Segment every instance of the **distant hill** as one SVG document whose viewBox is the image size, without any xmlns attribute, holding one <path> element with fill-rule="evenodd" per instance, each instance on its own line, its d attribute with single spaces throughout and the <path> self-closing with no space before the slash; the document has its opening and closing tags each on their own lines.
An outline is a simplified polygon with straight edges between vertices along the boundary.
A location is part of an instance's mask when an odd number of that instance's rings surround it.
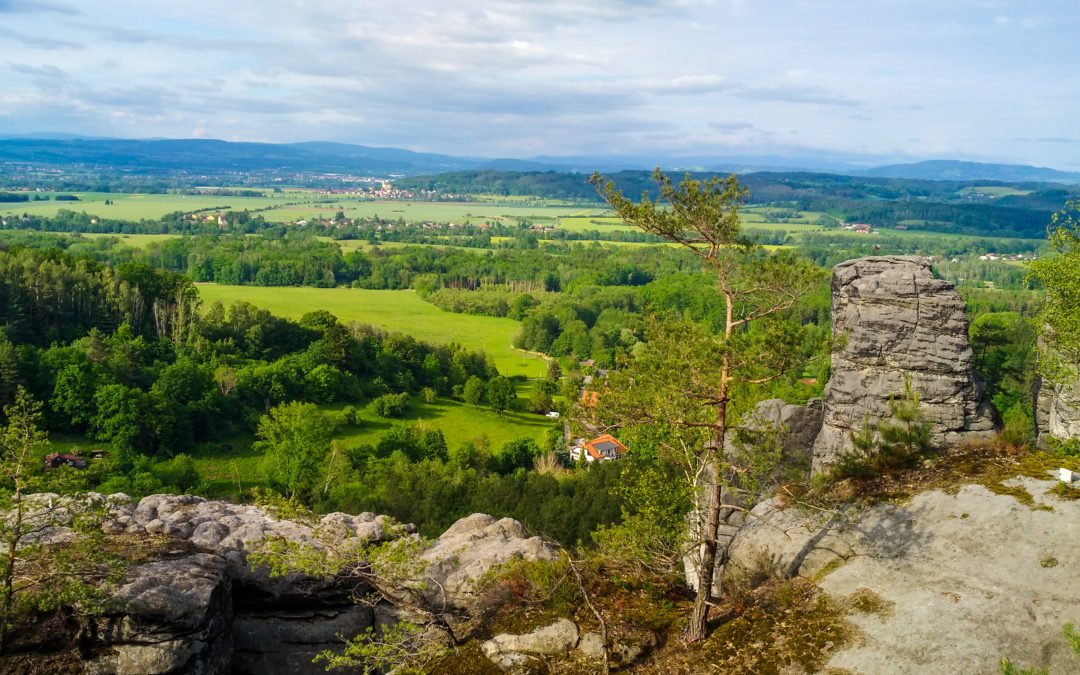
<svg viewBox="0 0 1080 675">
<path fill-rule="evenodd" d="M 1080 173 L 1063 172 L 1055 169 L 1025 165 L 983 163 L 951 160 L 930 160 L 916 163 L 887 165 L 858 172 L 859 175 L 872 177 L 918 179 L 940 181 L 957 181 L 990 180 L 1012 182 L 1051 182 L 1075 184 L 1080 182 Z"/>
<path fill-rule="evenodd" d="M 809 172 L 851 176 L 957 182 L 979 180 L 1080 184 L 1080 174 L 1033 166 L 938 160 L 861 169 L 825 152 L 818 156 L 785 157 L 780 155 L 740 156 L 688 156 L 630 155 L 511 158 L 487 158 L 416 152 L 404 149 L 329 142 L 306 142 L 283 144 L 226 141 L 206 139 L 125 139 L 91 138 L 53 133 L 0 136 L 0 164 L 28 164 L 43 167 L 119 172 L 129 175 L 219 176 L 238 173 L 392 175 L 413 176 L 472 170 L 491 171 L 592 173 L 649 170 L 658 164 L 670 172 L 735 172 L 745 175 L 764 172 L 804 173 Z"/>
<path fill-rule="evenodd" d="M 69 139 L 9 138 L 0 140 L 0 162 L 110 170 L 147 174 L 173 173 L 218 175 L 233 172 L 340 173 L 375 175 L 433 173 L 474 168 L 487 160 L 415 152 L 393 148 L 379 148 L 347 144 L 314 142 L 289 144 L 245 143 L 195 139 L 158 140 Z"/>
</svg>

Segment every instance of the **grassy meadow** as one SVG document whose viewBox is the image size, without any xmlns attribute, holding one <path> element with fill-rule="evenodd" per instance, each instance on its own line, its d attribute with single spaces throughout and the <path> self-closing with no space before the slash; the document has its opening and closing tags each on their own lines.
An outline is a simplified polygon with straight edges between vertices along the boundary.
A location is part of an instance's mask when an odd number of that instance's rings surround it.
<svg viewBox="0 0 1080 675">
<path fill-rule="evenodd" d="M 206 209 L 224 208 L 238 211 L 264 209 L 303 199 L 311 198 L 288 193 L 265 197 L 233 197 L 202 195 L 113 193 L 90 193 L 72 192 L 60 194 L 71 194 L 79 197 L 79 201 L 41 201 L 0 203 L 0 214 L 27 214 L 45 216 L 55 215 L 61 209 L 87 213 L 101 217 L 126 220 L 156 219 L 175 211 L 191 212 Z M 51 197 L 57 193 L 42 193 Z M 113 203 L 106 204 L 106 199 Z"/>
<path fill-rule="evenodd" d="M 442 310 L 424 301 L 411 291 L 374 290 L 342 288 L 230 286 L 199 283 L 198 288 L 205 306 L 219 300 L 227 306 L 236 301 L 245 301 L 281 316 L 297 319 L 306 313 L 318 309 L 326 309 L 344 322 L 354 321 L 408 334 L 420 340 L 436 343 L 456 342 L 469 349 L 484 352 L 492 358 L 501 373 L 508 376 L 521 375 L 532 378 L 541 377 L 546 369 L 544 360 L 512 348 L 511 341 L 520 324 L 512 319 L 450 313 Z"/>
</svg>

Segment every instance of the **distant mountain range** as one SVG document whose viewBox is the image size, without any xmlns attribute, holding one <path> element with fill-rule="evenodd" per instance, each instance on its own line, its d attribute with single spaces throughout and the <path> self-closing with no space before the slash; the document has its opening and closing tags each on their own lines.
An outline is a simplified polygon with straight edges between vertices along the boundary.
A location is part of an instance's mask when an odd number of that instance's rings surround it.
<svg viewBox="0 0 1080 675">
<path fill-rule="evenodd" d="M 914 163 L 883 166 L 857 172 L 865 176 L 873 177 L 955 181 L 988 180 L 1007 182 L 1035 182 L 1080 183 L 1080 173 L 1066 172 L 1048 168 L 1025 165 L 982 163 L 951 160 L 932 160 Z"/>
<path fill-rule="evenodd" d="M 681 157 L 603 156 L 508 158 L 497 159 L 413 152 L 409 150 L 328 142 L 278 144 L 196 139 L 158 139 L 138 140 L 78 137 L 73 135 L 40 133 L 13 137 L 0 137 L 0 162 L 140 174 L 220 175 L 236 172 L 293 174 L 298 173 L 413 176 L 465 170 L 604 172 L 651 168 L 658 164 L 668 170 L 708 171 L 750 173 L 764 171 L 810 171 L 869 177 L 956 181 L 989 180 L 1012 182 L 1033 182 L 1080 183 L 1080 174 L 1033 166 L 938 160 L 882 166 L 866 169 L 826 155 L 793 158 L 773 155 L 728 157 L 700 156 Z"/>
</svg>

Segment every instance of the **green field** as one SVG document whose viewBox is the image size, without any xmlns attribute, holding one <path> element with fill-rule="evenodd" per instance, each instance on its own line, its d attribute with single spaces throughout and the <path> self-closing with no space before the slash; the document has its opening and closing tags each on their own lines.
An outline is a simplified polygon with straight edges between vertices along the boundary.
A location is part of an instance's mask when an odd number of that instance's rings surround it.
<svg viewBox="0 0 1080 675">
<path fill-rule="evenodd" d="M 542 416 L 526 413 L 505 413 L 500 416 L 484 406 L 479 408 L 454 400 L 441 398 L 431 405 L 415 399 L 403 419 L 393 420 L 377 417 L 366 408 L 360 408 L 358 417 L 363 420 L 359 427 L 343 427 L 334 435 L 346 448 L 366 444 L 375 445 L 383 434 L 396 424 L 438 429 L 442 432 L 449 448 L 453 450 L 482 436 L 486 437 L 493 452 L 509 441 L 525 437 L 536 441 L 542 448 L 549 430 L 559 425 Z M 238 497 L 243 492 L 263 485 L 260 467 L 262 456 L 251 448 L 253 437 L 245 434 L 229 439 L 229 449 L 219 446 L 193 455 L 200 476 L 207 482 L 206 497 Z M 68 451 L 75 447 L 89 447 L 84 439 L 71 438 L 62 446 L 54 442 L 54 447 Z M 338 412 L 345 404 L 322 407 L 329 412 Z"/>
<path fill-rule="evenodd" d="M 111 193 L 63 193 L 78 196 L 80 201 L 39 201 L 8 203 L 0 203 L 0 214 L 26 214 L 46 216 L 53 215 L 61 209 L 87 213 L 102 217 L 125 220 L 156 219 L 168 213 L 178 211 L 188 212 L 221 207 L 239 211 L 261 209 L 314 198 L 293 193 L 285 193 L 268 197 L 235 197 L 192 195 Z M 111 200 L 113 204 L 106 204 L 105 200 Z M 43 193 L 52 196 L 56 193 Z"/>
<path fill-rule="evenodd" d="M 478 224 L 491 221 L 500 221 L 514 225 L 519 219 L 527 219 L 538 224 L 546 222 L 555 224 L 560 218 L 593 212 L 579 207 L 555 206 L 526 206 L 471 202 L 438 202 L 340 199 L 331 203 L 309 204 L 282 207 L 263 213 L 265 219 L 277 222 L 289 222 L 320 217 L 331 218 L 340 210 L 349 218 L 366 218 L 376 216 L 385 220 L 402 219 L 407 222 L 449 222 L 459 224 Z"/>
<path fill-rule="evenodd" d="M 344 322 L 354 321 L 408 334 L 420 340 L 436 343 L 455 342 L 471 350 L 483 351 L 493 359 L 500 372 L 505 375 L 524 375 L 531 378 L 542 377 L 546 367 L 543 360 L 513 348 L 510 341 L 521 324 L 510 319 L 446 312 L 422 300 L 412 291 L 374 290 L 343 288 L 228 286 L 199 283 L 198 288 L 205 306 L 219 300 L 227 306 L 235 301 L 245 301 L 281 316 L 295 319 L 310 311 L 324 308 Z"/>
<path fill-rule="evenodd" d="M 558 423 L 540 415 L 520 412 L 507 412 L 500 415 L 486 407 L 477 407 L 451 399 L 441 398 L 431 405 L 414 398 L 411 407 L 402 420 L 394 420 L 377 417 L 366 408 L 359 411 L 364 423 L 359 427 L 347 427 L 341 430 L 337 436 L 346 446 L 353 447 L 366 443 L 374 445 L 385 432 L 396 424 L 404 423 L 410 426 L 418 424 L 425 428 L 433 428 L 441 430 L 449 448 L 456 448 L 485 434 L 493 451 L 507 442 L 524 437 L 531 438 L 541 445 L 550 429 L 555 428 Z M 341 404 L 325 408 L 331 410 L 340 410 Z"/>
<path fill-rule="evenodd" d="M 1025 190 L 1004 186 L 974 186 L 960 189 L 957 194 L 963 196 L 972 196 L 981 195 L 996 198 L 1007 196 L 1025 196 L 1031 194 L 1032 190 Z"/>
</svg>

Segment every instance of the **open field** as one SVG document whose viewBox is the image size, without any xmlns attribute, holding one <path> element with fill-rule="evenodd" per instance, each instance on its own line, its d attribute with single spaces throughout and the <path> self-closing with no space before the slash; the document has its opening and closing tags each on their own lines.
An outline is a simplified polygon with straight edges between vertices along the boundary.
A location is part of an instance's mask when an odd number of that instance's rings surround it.
<svg viewBox="0 0 1080 675">
<path fill-rule="evenodd" d="M 400 218 L 408 222 L 450 222 L 458 224 L 478 224 L 491 221 L 501 221 L 512 224 L 523 218 L 538 223 L 548 222 L 554 224 L 559 218 L 589 213 L 595 210 L 564 206 L 525 206 L 470 202 L 438 202 L 342 199 L 335 202 L 281 207 L 262 214 L 265 219 L 277 222 L 287 222 L 318 217 L 332 218 L 339 209 L 347 218 L 364 218 L 376 216 L 386 220 L 396 220 Z"/>
<path fill-rule="evenodd" d="M 441 398 L 429 405 L 414 397 L 410 408 L 402 419 L 388 419 L 375 416 L 367 407 L 358 411 L 363 422 L 360 427 L 344 427 L 336 437 L 349 447 L 354 447 L 365 443 L 374 445 L 385 432 L 395 425 L 402 424 L 409 426 L 419 425 L 440 430 L 443 434 L 449 448 L 453 449 L 482 435 L 487 436 L 491 449 L 496 450 L 507 442 L 524 437 L 531 438 L 541 445 L 549 430 L 558 426 L 558 422 L 535 414 L 520 412 L 507 412 L 501 415 L 484 406 L 477 407 L 451 399 Z M 341 404 L 325 408 L 332 410 L 340 410 Z"/>
<path fill-rule="evenodd" d="M 233 210 L 256 210 L 314 198 L 293 193 L 285 193 L 268 197 L 234 197 L 199 195 L 105 193 L 61 193 L 77 195 L 80 201 L 39 201 L 8 203 L 0 203 L 0 214 L 26 214 L 46 216 L 54 215 L 61 209 L 87 213 L 102 217 L 126 220 L 156 219 L 168 213 L 178 211 L 190 212 L 205 209 L 223 207 Z M 106 204 L 105 200 L 112 200 L 112 204 Z M 43 193 L 53 197 L 55 193 Z"/>
<path fill-rule="evenodd" d="M 235 301 L 245 301 L 284 317 L 296 319 L 308 312 L 324 308 L 344 322 L 356 321 L 411 335 L 420 340 L 436 343 L 456 342 L 469 349 L 484 352 L 491 356 L 500 372 L 505 375 L 524 375 L 531 378 L 542 376 L 546 367 L 543 360 L 516 350 L 511 345 L 511 339 L 521 324 L 510 319 L 450 313 L 423 301 L 414 292 L 339 288 L 231 286 L 201 283 L 198 287 L 205 306 L 219 300 L 227 306 Z"/>
<path fill-rule="evenodd" d="M 383 434 L 396 424 L 416 425 L 441 430 L 451 451 L 481 436 L 486 436 L 492 450 L 498 450 L 504 443 L 524 437 L 532 439 L 542 446 L 549 430 L 559 424 L 538 415 L 523 413 L 506 413 L 500 416 L 486 408 L 477 408 L 461 402 L 441 398 L 431 405 L 414 399 L 404 418 L 393 420 L 377 417 L 365 407 L 358 410 L 362 423 L 359 427 L 345 426 L 334 435 L 348 448 L 366 444 L 375 445 Z M 206 483 L 205 497 L 239 497 L 243 492 L 264 485 L 260 469 L 261 455 L 252 449 L 253 438 L 248 433 L 228 439 L 229 450 L 220 445 L 192 455 L 200 475 Z M 87 443 L 75 438 L 64 438 L 63 445 L 55 444 L 57 450 L 70 451 L 74 446 L 88 447 Z M 323 406 L 327 412 L 336 412 L 345 405 Z"/>
<path fill-rule="evenodd" d="M 975 186 L 964 188 L 956 193 L 963 196 L 983 195 L 997 198 L 1007 196 L 1025 196 L 1031 194 L 1032 190 L 1025 190 L 1004 186 Z"/>
</svg>

